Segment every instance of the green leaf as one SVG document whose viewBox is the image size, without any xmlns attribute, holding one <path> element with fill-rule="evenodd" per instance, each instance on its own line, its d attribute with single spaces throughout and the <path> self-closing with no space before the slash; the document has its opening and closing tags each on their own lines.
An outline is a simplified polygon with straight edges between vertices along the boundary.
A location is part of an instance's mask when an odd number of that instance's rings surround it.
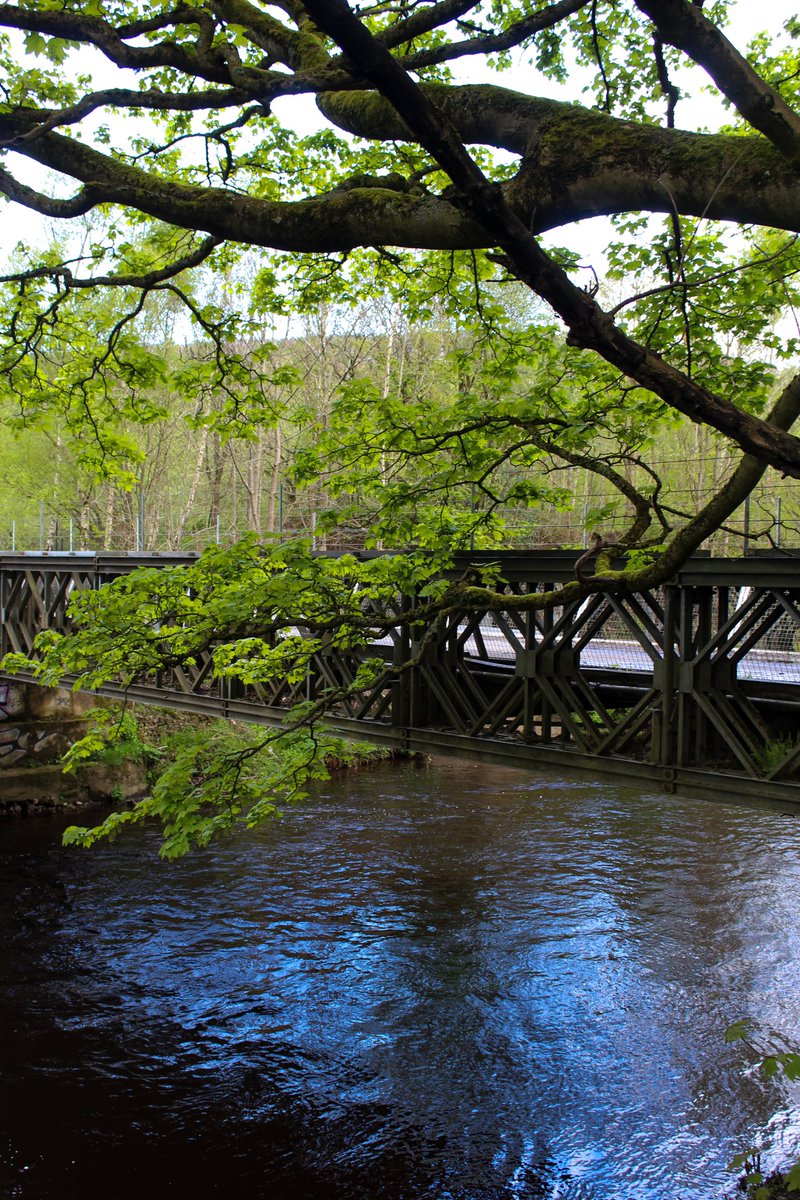
<svg viewBox="0 0 800 1200">
<path fill-rule="evenodd" d="M 794 1081 L 800 1079 L 800 1054 L 793 1052 L 788 1052 L 779 1056 L 780 1062 L 787 1079 Z"/>
<path fill-rule="evenodd" d="M 787 1188 L 791 1191 L 800 1191 L 800 1159 L 786 1172 L 785 1179 Z"/>
<path fill-rule="evenodd" d="M 41 34 L 37 32 L 29 32 L 25 34 L 24 45 L 26 53 L 33 55 L 38 55 L 45 54 L 47 49 L 47 39 Z"/>
<path fill-rule="evenodd" d="M 728 1044 L 747 1037 L 751 1030 L 752 1022 L 750 1018 L 744 1018 L 736 1021 L 727 1027 L 724 1033 L 724 1041 Z"/>
</svg>

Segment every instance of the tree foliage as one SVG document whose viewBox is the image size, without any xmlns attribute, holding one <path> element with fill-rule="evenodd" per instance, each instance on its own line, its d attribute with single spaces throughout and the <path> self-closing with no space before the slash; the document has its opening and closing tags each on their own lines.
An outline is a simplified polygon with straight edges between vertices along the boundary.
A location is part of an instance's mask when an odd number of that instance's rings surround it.
<svg viewBox="0 0 800 1200">
<path fill-rule="evenodd" d="M 731 1169 L 741 1173 L 739 1187 L 752 1200 L 781 1200 L 797 1194 L 800 1189 L 800 1159 L 782 1171 L 776 1171 L 765 1178 L 761 1168 L 761 1150 L 752 1147 L 736 1154 L 730 1165 Z M 764 1044 L 754 1033 L 754 1022 L 746 1018 L 735 1021 L 727 1028 L 724 1036 L 726 1043 L 742 1042 L 748 1049 L 761 1077 L 766 1081 L 781 1077 L 790 1083 L 796 1083 L 800 1078 L 800 1055 L 794 1050 L 781 1049 L 771 1044 Z"/>
<path fill-rule="evenodd" d="M 396 600 L 410 570 L 427 606 L 553 604 L 555 596 L 512 600 L 491 577 L 438 585 L 435 573 L 453 547 L 502 544 L 501 509 L 569 502 L 554 467 L 579 472 L 616 491 L 627 517 L 611 539 L 596 512 L 595 569 L 566 586 L 569 595 L 658 584 L 725 523 L 770 470 L 800 478 L 800 441 L 791 431 L 800 408 L 800 380 L 786 370 L 796 356 L 800 138 L 798 22 L 737 49 L 727 37 L 728 3 L 681 0 L 441 0 L 352 5 L 343 0 L 210 0 L 179 5 L 30 0 L 0 6 L 1 51 L 7 81 L 0 108 L 0 191 L 11 201 L 83 231 L 41 253 L 22 246 L 3 279 L 6 302 L 0 330 L 1 404 L 17 423 L 60 421 L 85 468 L 131 484 L 141 471 L 141 436 L 182 400 L 193 428 L 252 440 L 294 418 L 297 482 L 321 484 L 340 521 L 358 511 L 376 546 L 401 545 L 430 553 L 386 569 L 314 561 L 307 549 L 216 552 L 189 579 L 166 572 L 120 583 L 102 600 L 76 600 L 77 638 L 42 642 L 44 678 L 68 671 L 95 685 L 121 672 L 127 679 L 214 643 L 218 670 L 247 679 L 294 664 L 324 635 L 361 648 L 398 616 Z M 452 344 L 423 386 L 396 365 L 388 333 L 385 373 L 360 369 L 359 356 L 325 387 L 324 404 L 299 404 L 298 387 L 308 383 L 276 333 L 280 321 L 382 301 L 398 302 L 424 338 L 445 327 Z M 674 503 L 653 463 L 653 446 L 677 422 L 694 422 L 727 448 L 715 493 L 696 510 Z M 570 227 L 596 215 L 612 218 L 602 281 L 569 247 Z M 692 119 L 691 93 L 708 86 L 725 105 L 724 128 L 679 127 Z M 290 114 L 304 100 L 315 103 L 319 129 L 299 135 Z M 513 64 L 531 87 L 521 93 L 501 73 Z M 52 188 L 30 182 L 42 166 L 51 172 Z M 289 630 L 299 623 L 308 635 L 300 645 Z"/>
<path fill-rule="evenodd" d="M 59 389 L 103 438 L 104 366 L 138 396 L 158 368 L 130 331 L 154 293 L 185 305 L 196 328 L 219 348 L 211 370 L 222 387 L 236 369 L 236 356 L 226 353 L 241 320 L 185 283 L 187 271 L 204 263 L 223 273 L 241 245 L 274 251 L 259 271 L 251 292 L 263 312 L 287 307 L 291 274 L 304 304 L 323 297 L 345 303 L 365 288 L 407 288 L 412 305 L 437 286 L 484 317 L 486 277 L 520 281 L 557 312 L 570 344 L 602 356 L 629 390 L 627 408 L 640 408 L 643 395 L 718 430 L 756 458 L 796 477 L 800 455 L 783 417 L 765 420 L 765 369 L 750 362 L 752 347 L 779 353 L 774 317 L 792 298 L 797 259 L 792 235 L 797 222 L 796 168 L 800 123 L 792 108 L 796 27 L 778 47 L 763 38 L 747 60 L 724 37 L 725 4 L 700 7 L 683 0 L 602 5 L 584 0 L 494 8 L 453 0 L 413 8 L 391 4 L 356 13 L 342 0 L 270 7 L 239 0 L 178 8 L 46 3 L 0 6 L 9 87 L 0 111 L 0 136 L 6 152 L 0 187 L 9 198 L 58 219 L 102 211 L 106 225 L 74 263 L 52 258 L 15 271 L 5 366 L 10 391 L 30 407 L 43 387 L 38 360 L 91 321 L 82 293 L 106 289 L 124 296 L 108 305 L 104 343 L 87 361 L 58 362 Z M 623 217 L 628 240 L 611 253 L 611 271 L 643 274 L 650 286 L 608 309 L 534 236 L 598 213 Z M 467 61 L 491 69 L 505 66 L 514 52 L 545 80 L 583 79 L 591 102 L 571 103 L 522 94 L 492 83 L 457 85 L 453 73 Z M 676 128 L 679 69 L 687 60 L 706 72 L 737 116 L 726 133 L 690 132 Z M 300 95 L 313 97 L 330 127 L 300 138 L 274 114 Z M 73 193 L 51 197 L 23 182 L 25 159 L 50 168 Z M 737 263 L 723 245 L 719 221 L 750 227 Z M 94 63 L 116 86 L 93 89 L 74 65 Z M 640 212 L 667 214 L 666 225 L 648 238 Z M 445 269 L 401 249 L 445 251 Z M 145 238 L 130 235 L 146 217 L 157 219 Z M 494 162 L 493 149 L 512 157 L 512 164 Z"/>
</svg>

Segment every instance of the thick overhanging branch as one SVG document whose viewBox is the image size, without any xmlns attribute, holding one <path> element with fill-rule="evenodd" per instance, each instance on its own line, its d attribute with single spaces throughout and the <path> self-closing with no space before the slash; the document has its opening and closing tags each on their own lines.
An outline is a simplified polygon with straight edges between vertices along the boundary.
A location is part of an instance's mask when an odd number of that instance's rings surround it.
<svg viewBox="0 0 800 1200">
<path fill-rule="evenodd" d="M 509 205 L 528 228 L 539 232 L 593 215 L 642 209 L 669 212 L 674 206 L 683 213 L 800 229 L 800 182 L 782 156 L 760 139 L 731 138 L 636 126 L 558 102 L 528 98 L 498 87 L 425 89 L 455 125 L 462 139 L 504 145 L 526 154 L 517 178 L 502 186 Z M 353 188 L 294 202 L 259 199 L 219 188 L 185 185 L 159 177 L 43 127 L 42 113 L 29 110 L 0 117 L 0 140 L 43 165 L 85 185 L 72 200 L 51 199 L 18 182 L 7 168 L 0 176 L 0 188 L 8 197 L 50 216 L 71 217 L 103 202 L 125 204 L 169 223 L 279 250 L 317 252 L 347 251 L 357 246 L 392 245 L 436 249 L 465 249 L 489 246 L 496 241 L 483 224 L 454 204 L 454 197 L 383 187 Z M 376 93 L 337 93 L 320 101 L 344 127 L 375 136 L 397 137 L 400 119 Z"/>
<path fill-rule="evenodd" d="M 683 0 L 637 0 L 638 7 L 650 17 L 663 39 L 683 51 L 707 71 L 721 91 L 753 127 L 763 133 L 795 166 L 800 162 L 800 117 L 791 109 L 778 92 L 762 79 L 714 23 L 705 16 L 700 5 Z"/>
<path fill-rule="evenodd" d="M 63 199 L 50 197 L 20 182 L 5 169 L 0 167 L 0 191 L 10 199 L 45 216 L 66 219 L 83 215 L 88 212 L 103 200 L 101 193 L 90 187 L 83 187 L 74 197 Z"/>
<path fill-rule="evenodd" d="M 567 103 L 529 96 L 493 85 L 444 86 L 431 84 L 421 89 L 452 126 L 462 143 L 494 146 L 522 156 L 519 174 L 506 190 L 511 204 L 535 233 L 589 217 L 632 211 L 679 212 L 684 215 L 765 225 L 800 230 L 800 179 L 781 154 L 760 138 L 702 134 L 633 123 Z M 317 106 L 334 124 L 358 136 L 383 140 L 412 140 L 413 134 L 395 108 L 377 93 L 357 92 L 318 94 Z"/>
<path fill-rule="evenodd" d="M 207 232 L 218 238 L 279 250 L 316 253 L 347 251 L 358 246 L 396 245 L 435 249 L 469 248 L 490 243 L 480 226 L 443 198 L 401 192 L 388 187 L 341 190 L 294 202 L 262 200 L 221 188 L 187 185 L 153 175 L 142 168 L 117 161 L 81 143 L 51 132 L 24 146 L 25 155 L 86 185 L 70 200 L 52 199 L 18 182 L 8 171 L 0 169 L 0 193 L 50 217 L 72 217 L 105 202 L 124 205 L 176 226 Z M 5 133 L 0 117 L 0 135 Z"/>
<path fill-rule="evenodd" d="M 183 6 L 149 19 L 115 25 L 112 21 L 76 10 L 45 10 L 0 4 L 0 26 L 70 41 L 95 48 L 118 67 L 137 71 L 167 69 L 179 72 L 191 80 L 200 79 L 220 85 L 245 89 L 250 97 L 280 95 L 296 89 L 293 74 L 272 70 L 268 63 L 280 62 L 298 72 L 311 64 L 323 73 L 329 65 L 328 57 L 317 46 L 310 55 L 306 52 L 309 40 L 242 0 L 219 0 L 215 7 L 222 18 L 240 26 L 248 40 L 268 53 L 255 67 L 242 62 L 234 38 L 216 37 L 222 27 L 207 8 Z M 131 44 L 132 39 L 166 30 L 164 38 L 144 44 Z M 186 37 L 180 26 L 197 28 L 196 37 Z M 339 71 L 339 86 L 348 87 L 348 75 Z M 307 90 L 307 81 L 296 85 L 298 90 Z"/>
<path fill-rule="evenodd" d="M 291 66 L 297 66 L 302 57 L 302 51 L 299 44 L 301 40 L 296 30 L 290 28 L 268 13 L 245 0 L 215 0 L 210 6 L 221 19 L 241 26 L 245 30 L 245 35 L 267 53 L 273 59 L 282 61 Z"/>
<path fill-rule="evenodd" d="M 526 226 L 509 205 L 501 189 L 490 184 L 466 149 L 451 123 L 353 14 L 345 0 L 306 0 L 305 7 L 393 106 L 417 138 L 451 178 L 463 209 L 492 233 L 506 255 L 512 273 L 552 306 L 568 326 L 570 343 L 593 350 L 682 414 L 717 429 L 758 459 L 800 479 L 800 441 L 693 382 L 651 350 L 627 336 L 589 295 L 574 285 L 563 270 L 542 250 Z"/>
</svg>

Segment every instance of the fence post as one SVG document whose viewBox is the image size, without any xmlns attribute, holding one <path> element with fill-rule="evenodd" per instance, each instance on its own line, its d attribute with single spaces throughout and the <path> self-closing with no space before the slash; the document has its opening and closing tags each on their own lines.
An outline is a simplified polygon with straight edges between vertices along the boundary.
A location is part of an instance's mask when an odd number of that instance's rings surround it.
<svg viewBox="0 0 800 1200">
<path fill-rule="evenodd" d="M 745 557 L 749 553 L 750 539 L 750 497 L 748 494 L 744 504 L 744 524 L 743 553 Z"/>
</svg>

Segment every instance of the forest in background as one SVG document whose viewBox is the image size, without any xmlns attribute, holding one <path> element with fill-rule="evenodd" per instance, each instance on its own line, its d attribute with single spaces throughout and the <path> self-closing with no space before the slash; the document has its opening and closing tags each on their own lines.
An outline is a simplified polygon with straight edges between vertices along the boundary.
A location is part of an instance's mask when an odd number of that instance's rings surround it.
<svg viewBox="0 0 800 1200">
<path fill-rule="evenodd" d="M 237 384 L 208 370 L 220 348 L 213 343 L 179 341 L 172 314 L 161 305 L 136 351 L 147 359 L 138 381 L 123 377 L 124 349 L 104 387 L 110 393 L 114 438 L 102 453 L 77 430 L 69 398 L 33 415 L 19 397 L 5 399 L 7 434 L 0 445 L 0 466 L 6 483 L 0 498 L 0 551 L 198 551 L 214 543 L 229 544 L 250 531 L 269 539 L 307 538 L 320 551 L 418 546 L 415 528 L 398 521 L 396 536 L 377 526 L 387 495 L 424 490 L 431 501 L 427 519 L 442 528 L 465 519 L 462 548 L 585 548 L 593 531 L 610 540 L 631 521 L 631 505 L 607 477 L 540 448 L 534 457 L 509 454 L 493 463 L 490 489 L 459 472 L 458 454 L 445 438 L 425 452 L 427 471 L 406 456 L 396 463 L 390 445 L 375 446 L 382 435 L 374 411 L 399 406 L 411 421 L 455 412 L 477 391 L 486 405 L 537 387 L 537 353 L 499 372 L 492 330 L 458 320 L 446 306 L 430 308 L 417 320 L 400 301 L 383 296 L 361 305 L 320 304 L 292 316 L 282 336 L 250 336 L 227 347 L 240 372 Z M 610 421 L 593 441 L 592 460 L 615 465 L 629 481 L 659 495 L 667 513 L 693 515 L 716 494 L 739 458 L 728 441 L 707 426 L 661 412 L 649 427 Z M 738 511 L 706 541 L 704 549 L 720 556 L 800 546 L 800 488 L 771 469 Z M 80 388 L 61 362 L 51 367 L 54 391 Z M 563 334 L 545 326 L 549 358 L 563 354 Z M 502 318 L 519 330 L 532 315 L 514 311 L 517 294 Z M 563 371 L 568 389 L 598 390 L 596 378 L 572 379 Z M 360 455 L 341 439 L 342 421 L 356 437 Z M 98 322 L 100 340 L 107 336 L 111 313 Z M 790 372 L 784 368 L 769 389 L 775 394 Z M 360 476 L 355 467 L 359 455 L 366 461 Z M 342 489 L 343 466 L 351 483 Z"/>
</svg>

